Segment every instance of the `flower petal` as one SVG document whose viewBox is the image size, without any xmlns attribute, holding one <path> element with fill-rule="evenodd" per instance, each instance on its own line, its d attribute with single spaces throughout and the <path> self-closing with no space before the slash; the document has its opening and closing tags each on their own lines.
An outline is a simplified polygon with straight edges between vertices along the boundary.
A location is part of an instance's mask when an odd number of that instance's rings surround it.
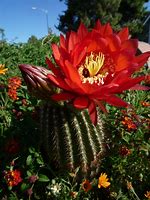
<svg viewBox="0 0 150 200">
<path fill-rule="evenodd" d="M 136 53 L 138 46 L 138 40 L 136 39 L 129 39 L 131 40 L 127 40 L 124 42 L 122 44 L 121 50 L 125 50 L 126 48 L 127 51 L 131 51 L 134 55 Z"/>
<path fill-rule="evenodd" d="M 118 35 L 120 38 L 122 42 L 129 39 L 129 31 L 127 27 L 123 28 L 118 34 Z"/>
<path fill-rule="evenodd" d="M 52 82 L 57 86 L 62 89 L 69 90 L 70 90 L 70 88 L 62 78 L 57 77 L 53 76 L 55 75 L 49 74 L 47 76 L 51 82 Z"/>
<path fill-rule="evenodd" d="M 118 93 L 123 92 L 121 91 L 127 90 L 133 87 L 138 83 L 145 79 L 145 76 L 141 76 L 142 77 L 133 78 L 129 78 L 124 80 L 123 79 L 121 84 L 120 82 L 120 85 L 116 91 Z"/>
<path fill-rule="evenodd" d="M 75 98 L 75 99 L 73 103 L 74 107 L 78 108 L 79 109 L 84 109 L 88 107 L 89 103 L 89 99 L 88 98 L 84 96 L 82 96 Z"/>
<path fill-rule="evenodd" d="M 107 110 L 101 101 L 95 100 L 94 101 L 104 113 L 105 113 L 109 112 Z"/>
<path fill-rule="evenodd" d="M 56 76 L 61 76 L 61 71 L 57 68 L 55 66 L 51 61 L 50 59 L 46 57 L 46 63 L 48 66 Z"/>
<path fill-rule="evenodd" d="M 95 104 L 92 100 L 91 103 L 90 103 L 88 108 L 89 112 L 90 118 L 93 124 L 96 125 L 97 123 L 97 113 Z"/>
<path fill-rule="evenodd" d="M 106 37 L 107 36 L 111 35 L 112 33 L 113 35 L 113 31 L 110 25 L 110 23 L 106 23 L 108 24 L 102 26 L 101 29 L 101 35 Z"/>
<path fill-rule="evenodd" d="M 121 53 L 120 53 L 119 57 L 118 57 L 116 65 L 116 69 L 115 69 L 117 72 L 127 68 L 129 68 L 130 64 L 131 66 L 131 62 L 133 59 L 133 54 L 131 54 L 128 52 L 123 52 Z"/>
<path fill-rule="evenodd" d="M 72 31 L 71 30 L 68 44 L 68 52 L 71 53 L 71 52 L 75 47 L 75 46 L 78 42 L 79 41 L 76 33 Z"/>
<path fill-rule="evenodd" d="M 73 53 L 75 53 L 72 55 L 73 59 L 73 66 L 77 67 L 81 62 L 85 56 L 86 54 L 87 48 L 85 47 L 82 51 L 80 48 L 76 48 Z"/>
<path fill-rule="evenodd" d="M 58 46 L 56 44 L 52 44 L 51 49 L 52 47 L 53 54 L 55 59 L 58 60 L 60 59 L 60 54 Z"/>
<path fill-rule="evenodd" d="M 101 27 L 101 23 L 100 20 L 97 20 L 97 21 L 94 28 L 95 29 L 99 31 L 100 31 Z"/>
<path fill-rule="evenodd" d="M 109 96 L 105 99 L 106 101 L 106 102 L 114 106 L 121 107 L 127 107 L 128 105 L 129 104 L 118 97 L 114 96 Z"/>
<path fill-rule="evenodd" d="M 109 46 L 110 49 L 112 53 L 114 51 L 119 51 L 121 47 L 121 41 L 119 37 L 117 35 L 113 34 L 114 35 L 109 36 L 107 39 Z"/>
<path fill-rule="evenodd" d="M 61 48 L 66 49 L 66 44 L 64 36 L 61 34 L 60 35 L 60 44 Z"/>
<path fill-rule="evenodd" d="M 55 100 L 56 101 L 61 101 L 70 100 L 74 98 L 75 96 L 76 95 L 69 93 L 65 92 L 61 92 L 63 93 L 55 94 L 51 95 L 51 99 Z"/>
<path fill-rule="evenodd" d="M 110 186 L 110 182 L 105 182 L 101 185 L 105 188 L 108 188 L 106 187 Z"/>
<path fill-rule="evenodd" d="M 84 37 L 85 39 L 85 37 L 88 33 L 88 31 L 84 24 L 82 23 L 81 23 L 77 32 L 79 39 L 80 37 L 80 42 Z"/>
<path fill-rule="evenodd" d="M 141 85 L 140 84 L 136 84 L 136 85 L 130 88 L 130 90 L 147 90 L 145 91 L 150 90 L 150 87 Z"/>
<path fill-rule="evenodd" d="M 66 69 L 66 74 L 67 78 L 71 80 L 76 83 L 80 83 L 81 85 L 81 80 L 79 76 L 79 74 L 76 68 L 74 67 L 73 66 L 67 59 L 65 62 L 66 67 L 65 71 Z"/>
<path fill-rule="evenodd" d="M 138 66 L 141 66 L 139 67 L 143 66 L 150 56 L 150 51 L 148 52 L 146 52 L 136 57 L 135 60 L 138 64 Z"/>
</svg>

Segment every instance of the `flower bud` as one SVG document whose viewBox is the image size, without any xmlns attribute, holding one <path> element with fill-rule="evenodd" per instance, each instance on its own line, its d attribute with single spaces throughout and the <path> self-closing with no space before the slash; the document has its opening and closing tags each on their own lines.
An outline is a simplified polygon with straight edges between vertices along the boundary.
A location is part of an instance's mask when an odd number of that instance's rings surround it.
<svg viewBox="0 0 150 200">
<path fill-rule="evenodd" d="M 29 92 L 34 96 L 35 96 L 40 99 L 49 99 L 52 94 L 54 93 L 54 89 L 52 85 L 50 83 L 49 79 L 47 78 L 47 74 L 51 74 L 51 71 L 43 67 L 28 65 L 24 64 L 20 64 L 19 67 L 22 73 L 24 79 L 27 85 Z"/>
</svg>

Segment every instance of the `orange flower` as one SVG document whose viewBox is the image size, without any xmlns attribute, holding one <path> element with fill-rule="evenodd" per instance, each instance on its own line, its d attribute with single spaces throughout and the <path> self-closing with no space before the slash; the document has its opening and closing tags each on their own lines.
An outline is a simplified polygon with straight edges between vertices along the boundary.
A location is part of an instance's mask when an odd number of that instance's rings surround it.
<svg viewBox="0 0 150 200">
<path fill-rule="evenodd" d="M 16 100 L 18 100 L 17 91 L 13 89 L 9 89 L 8 91 L 8 95 L 11 99 Z"/>
<path fill-rule="evenodd" d="M 8 79 L 8 95 L 11 99 L 16 100 L 18 100 L 17 91 L 17 90 L 21 85 L 21 79 L 18 77 L 12 77 Z"/>
<path fill-rule="evenodd" d="M 90 180 L 85 179 L 82 183 L 82 189 L 86 192 L 90 191 L 92 188 L 92 186 L 90 182 L 88 181 Z"/>
<path fill-rule="evenodd" d="M 147 60 L 150 55 L 150 51 L 137 56 L 136 53 L 138 46 L 138 40 L 134 39 L 129 39 L 129 35 L 128 28 L 124 28 L 118 33 L 113 31 L 109 23 L 105 25 L 101 25 L 100 21 L 97 21 L 95 27 L 90 31 L 81 23 L 77 32 L 73 32 L 67 33 L 65 38 L 62 34 L 60 37 L 60 45 L 52 44 L 53 55 L 56 65 L 54 64 L 47 58 L 46 61 L 49 67 L 53 73 L 49 73 L 47 76 L 51 84 L 61 89 L 60 93 L 51 94 L 51 98 L 56 101 L 70 101 L 75 108 L 80 109 L 88 109 L 92 121 L 95 125 L 97 122 L 97 115 L 96 106 L 99 106 L 106 113 L 106 109 L 102 102 L 106 102 L 112 105 L 122 107 L 127 107 L 128 103 L 116 96 L 124 91 L 132 88 L 139 90 L 149 88 L 137 84 L 146 78 L 143 76 L 134 78 L 132 75 L 135 71 L 139 70 Z M 20 65 L 20 69 L 25 73 L 28 65 Z M 35 82 L 35 77 L 33 83 Z"/>
<path fill-rule="evenodd" d="M 11 170 L 9 171 L 5 171 L 4 173 L 4 177 L 6 181 L 8 186 L 11 187 L 18 185 L 22 180 L 20 171 L 18 170 Z"/>
<path fill-rule="evenodd" d="M 125 116 L 123 120 L 122 119 L 122 124 L 126 126 L 129 131 L 132 130 L 136 130 L 137 128 L 137 126 L 136 125 L 130 117 Z"/>
<path fill-rule="evenodd" d="M 5 72 L 9 69 L 5 68 L 5 65 L 4 64 L 0 64 L 0 74 L 5 74 Z"/>
<path fill-rule="evenodd" d="M 98 181 L 98 188 L 104 187 L 105 188 L 109 187 L 110 186 L 110 182 L 108 182 L 109 178 L 108 180 L 107 175 L 106 173 L 101 173 L 101 174 Z"/>
<path fill-rule="evenodd" d="M 145 107 L 150 107 L 150 103 L 145 101 L 141 101 L 141 105 Z"/>
<path fill-rule="evenodd" d="M 21 85 L 21 78 L 16 76 L 17 77 L 12 77 L 8 79 L 8 88 L 12 89 L 13 87 L 14 90 L 18 89 Z"/>
<path fill-rule="evenodd" d="M 150 191 L 147 191 L 147 193 L 145 195 L 146 198 L 150 199 Z"/>
</svg>

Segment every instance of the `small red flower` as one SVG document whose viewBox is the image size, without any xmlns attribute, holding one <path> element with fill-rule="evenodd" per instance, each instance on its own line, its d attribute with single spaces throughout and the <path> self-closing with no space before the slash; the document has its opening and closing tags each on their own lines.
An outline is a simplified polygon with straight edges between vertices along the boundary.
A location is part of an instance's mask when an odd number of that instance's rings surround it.
<svg viewBox="0 0 150 200">
<path fill-rule="evenodd" d="M 122 123 L 129 131 L 132 130 L 136 130 L 137 128 L 137 126 L 130 117 L 125 116 L 123 120 L 122 119 Z"/>
<path fill-rule="evenodd" d="M 150 51 L 137 56 L 135 55 L 138 47 L 138 40 L 129 38 L 128 28 L 123 28 L 119 33 L 115 33 L 112 29 L 109 23 L 105 25 L 103 25 L 98 21 L 92 31 L 90 33 L 82 23 L 77 31 L 68 33 L 65 38 L 62 34 L 60 37 L 60 45 L 53 44 L 52 46 L 53 56 L 56 63 L 56 67 L 47 57 L 46 61 L 53 74 L 48 74 L 47 76 L 54 85 L 62 89 L 61 93 L 52 95 L 52 99 L 56 101 L 65 100 L 70 101 L 76 109 L 88 109 L 92 122 L 96 125 L 97 119 L 96 105 L 98 106 L 105 112 L 107 112 L 102 102 L 106 102 L 112 105 L 122 107 L 127 107 L 129 104 L 115 95 L 121 93 L 124 91 L 129 89 L 146 90 L 147 88 L 138 84 L 146 78 L 144 76 L 133 78 L 132 74 L 141 68 L 147 60 L 150 55 Z"/>
<path fill-rule="evenodd" d="M 30 183 L 34 183 L 38 180 L 38 176 L 37 175 L 33 175 L 28 178 L 28 179 Z"/>
<path fill-rule="evenodd" d="M 127 156 L 131 154 L 131 150 L 129 150 L 126 146 L 122 146 L 119 150 L 120 155 L 123 156 Z"/>
<path fill-rule="evenodd" d="M 90 180 L 85 179 L 82 183 L 82 189 L 86 192 L 90 191 L 92 188 L 92 186 L 90 182 L 88 181 Z"/>
<path fill-rule="evenodd" d="M 19 170 L 8 170 L 10 171 L 5 171 L 4 173 L 4 177 L 6 181 L 8 186 L 11 187 L 18 185 L 21 181 L 22 182 L 21 174 Z"/>
</svg>

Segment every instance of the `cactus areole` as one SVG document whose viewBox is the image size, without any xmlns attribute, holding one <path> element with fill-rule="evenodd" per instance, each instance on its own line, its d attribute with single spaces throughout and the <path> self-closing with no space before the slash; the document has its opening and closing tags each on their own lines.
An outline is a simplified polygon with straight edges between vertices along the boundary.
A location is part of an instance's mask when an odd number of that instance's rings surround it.
<svg viewBox="0 0 150 200">
<path fill-rule="evenodd" d="M 49 159 L 58 166 L 62 168 L 76 169 L 79 165 L 83 174 L 92 176 L 99 168 L 99 163 L 103 150 L 104 134 L 98 111 L 100 108 L 103 112 L 107 112 L 104 103 L 108 103 L 114 106 L 125 107 L 130 105 L 116 95 L 128 89 L 143 90 L 149 89 L 139 83 L 145 79 L 145 76 L 133 77 L 133 73 L 139 70 L 144 64 L 150 56 L 150 51 L 137 56 L 138 40 L 129 38 L 128 28 L 124 28 L 118 33 L 113 31 L 109 23 L 105 25 L 101 25 L 100 21 L 97 21 L 95 27 L 90 31 L 81 23 L 76 33 L 72 31 L 66 34 L 66 36 L 60 35 L 60 44 L 52 44 L 53 57 L 55 64 L 47 57 L 46 62 L 50 70 L 40 67 L 23 64 L 19 66 L 25 80 L 31 93 L 44 97 L 48 100 L 51 98 L 54 102 L 63 101 L 81 111 L 75 112 L 66 106 L 53 106 L 46 104 L 43 108 L 41 114 L 41 128 L 46 152 Z M 54 89 L 59 87 L 59 92 Z"/>
</svg>

